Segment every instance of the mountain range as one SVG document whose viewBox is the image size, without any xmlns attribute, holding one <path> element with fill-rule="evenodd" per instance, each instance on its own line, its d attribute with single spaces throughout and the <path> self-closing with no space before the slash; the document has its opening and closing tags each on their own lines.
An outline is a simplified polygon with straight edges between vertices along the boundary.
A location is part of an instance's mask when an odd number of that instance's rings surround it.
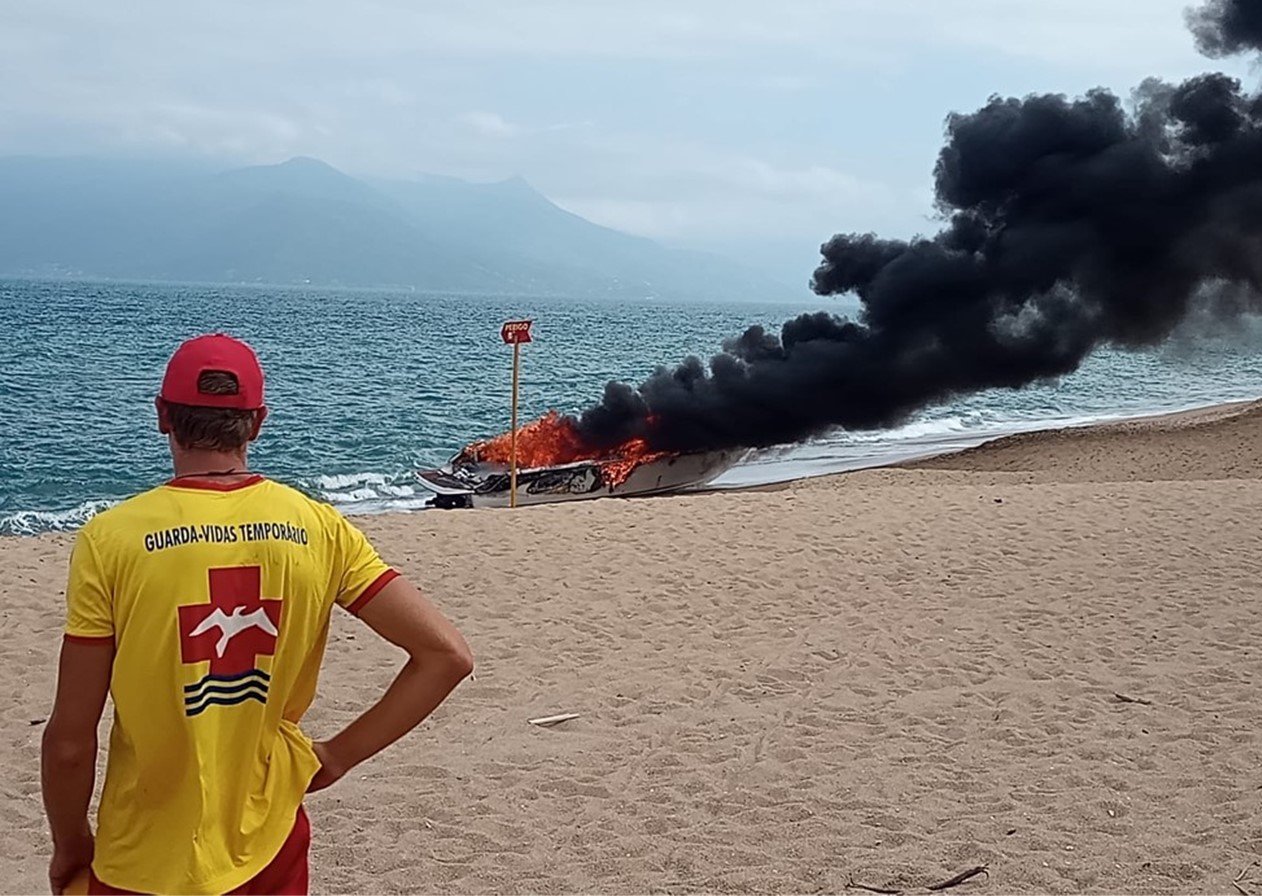
<svg viewBox="0 0 1262 896">
<path fill-rule="evenodd" d="M 288 284 L 346 287 L 407 288 L 440 292 L 623 298 L 779 299 L 804 290 L 717 255 L 672 248 L 592 223 L 557 206 L 520 177 L 488 184 L 435 176 L 409 180 L 354 178 L 317 159 L 298 157 L 279 164 L 215 170 L 180 163 L 29 157 L 0 158 L 0 276 L 75 276 L 138 280 Z"/>
</svg>

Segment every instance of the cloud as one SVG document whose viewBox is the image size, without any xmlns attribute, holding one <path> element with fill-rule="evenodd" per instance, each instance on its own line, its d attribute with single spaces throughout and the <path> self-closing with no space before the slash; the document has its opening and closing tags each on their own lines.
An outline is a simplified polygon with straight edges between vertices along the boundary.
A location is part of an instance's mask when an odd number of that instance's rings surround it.
<svg viewBox="0 0 1262 896">
<path fill-rule="evenodd" d="M 467 125 L 478 135 L 495 138 L 511 138 L 520 133 L 520 128 L 508 122 L 497 113 L 480 111 L 471 111 L 460 116 L 460 120 Z"/>
<path fill-rule="evenodd" d="M 378 0 L 349 4 L 324 0 L 197 0 L 104 4 L 81 0 L 8 0 L 0 6 L 0 154 L 27 152 L 197 154 L 230 164 L 279 161 L 291 155 L 316 156 L 354 174 L 410 175 L 430 172 L 485 181 L 520 174 L 574 211 L 634 232 L 671 239 L 820 239 L 839 229 L 877 229 L 898 234 L 927 228 L 928 184 L 946 112 L 975 108 L 990 91 L 1081 90 L 1102 82 L 1124 92 L 1147 73 L 1177 77 L 1206 68 L 1182 20 L 1187 0 L 954 0 L 950 4 L 911 0 L 645 0 L 620 4 L 572 0 L 466 0 L 444 3 Z"/>
<path fill-rule="evenodd" d="M 699 233 L 712 239 L 756 237 L 805 240 L 807 244 L 824 239 L 839 227 L 906 229 L 918 210 L 927 206 L 924 188 L 900 188 L 822 164 L 785 165 L 704 145 L 628 139 L 623 143 L 604 146 L 609 155 L 602 167 L 608 171 L 631 171 L 624 188 L 596 175 L 587 178 L 598 190 L 555 194 L 555 201 L 569 210 L 607 226 L 669 241 L 685 241 Z"/>
<path fill-rule="evenodd" d="M 593 3 L 588 0 L 465 0 L 459 3 L 413 3 L 408 0 L 368 0 L 355 4 L 318 0 L 273 0 L 265 5 L 238 0 L 193 0 L 175 5 L 165 0 L 135 0 L 123 5 L 104 5 L 86 0 L 8 0 L 1 14 L 0 46 L 46 52 L 52 44 L 82 56 L 79 68 L 90 66 L 93 59 L 131 60 L 132 69 L 184 68 L 214 61 L 284 71 L 296 60 L 321 61 L 329 68 L 370 65 L 374 60 L 392 68 L 406 61 L 419 66 L 439 59 L 564 58 L 605 61 L 613 59 L 746 60 L 758 53 L 806 53 L 827 59 L 836 70 L 853 70 L 880 56 L 910 58 L 930 46 L 978 47 L 1066 64 L 1107 64 L 1114 60 L 1137 59 L 1152 65 L 1196 57 L 1181 15 L 1189 0 L 1049 0 L 1036 4 L 997 0 L 954 0 L 950 4 L 908 0 L 784 0 L 774 5 L 761 0 L 642 0 L 627 4 Z"/>
</svg>

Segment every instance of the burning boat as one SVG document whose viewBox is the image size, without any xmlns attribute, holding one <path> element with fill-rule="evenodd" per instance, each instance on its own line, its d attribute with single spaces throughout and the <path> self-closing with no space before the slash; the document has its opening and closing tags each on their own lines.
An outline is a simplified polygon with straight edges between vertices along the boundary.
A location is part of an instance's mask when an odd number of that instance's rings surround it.
<svg viewBox="0 0 1262 896">
<path fill-rule="evenodd" d="M 599 451 L 584 447 L 572 422 L 553 412 L 517 430 L 517 502 L 519 506 L 606 497 L 624 497 L 671 493 L 705 485 L 734 465 L 745 453 L 741 449 L 689 454 L 650 451 L 642 439 L 631 439 L 611 450 Z M 430 504 L 440 508 L 508 507 L 510 503 L 510 477 L 511 433 L 467 445 L 443 468 L 417 472 L 418 479 L 436 495 Z"/>
</svg>

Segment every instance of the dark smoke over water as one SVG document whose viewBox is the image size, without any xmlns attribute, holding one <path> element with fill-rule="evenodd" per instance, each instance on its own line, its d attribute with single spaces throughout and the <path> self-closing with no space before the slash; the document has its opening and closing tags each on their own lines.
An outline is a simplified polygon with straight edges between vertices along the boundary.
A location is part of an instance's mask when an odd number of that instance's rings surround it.
<svg viewBox="0 0 1262 896">
<path fill-rule="evenodd" d="M 982 110 L 947 118 L 947 140 L 935 167 L 937 204 L 948 224 L 934 237 L 909 241 L 840 234 L 825 244 L 811 287 L 820 296 L 855 292 L 863 306 L 857 322 L 820 312 L 786 322 L 778 338 L 756 326 L 732 341 L 706 367 L 694 357 L 672 370 L 662 368 L 637 388 L 611 382 L 601 402 L 580 416 L 580 431 L 591 444 L 607 446 L 641 435 L 657 450 L 688 451 L 791 443 L 836 427 L 853 429 L 893 427 L 924 407 L 981 389 L 1022 386 L 1070 373 L 1098 346 L 1137 348 L 1159 344 L 1193 310 L 1210 306 L 1227 315 L 1262 310 L 1262 96 L 1224 74 L 1210 73 L 1174 86 L 1151 78 L 1136 89 L 1129 112 L 1117 96 L 1100 89 L 1076 100 L 1054 95 L 992 99 Z M 1262 49 L 1262 0 L 1215 0 L 1187 14 L 1199 50 L 1213 57 Z"/>
</svg>

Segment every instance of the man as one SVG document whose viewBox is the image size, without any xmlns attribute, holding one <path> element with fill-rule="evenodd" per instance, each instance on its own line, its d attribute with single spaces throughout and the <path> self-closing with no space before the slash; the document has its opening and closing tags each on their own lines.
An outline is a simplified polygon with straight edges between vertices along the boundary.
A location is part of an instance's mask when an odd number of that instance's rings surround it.
<svg viewBox="0 0 1262 896">
<path fill-rule="evenodd" d="M 322 789 L 420 724 L 472 670 L 471 652 L 460 634 L 409 582 L 385 564 L 363 535 L 336 510 L 249 470 L 246 455 L 266 416 L 263 374 L 253 350 L 240 341 L 218 333 L 187 341 L 171 356 L 156 404 L 160 432 L 168 436 L 175 478 L 99 514 L 79 531 L 72 552 L 66 598 L 67 616 L 54 707 L 43 738 L 41 783 L 54 846 L 48 878 L 55 894 L 84 879 L 96 893 L 306 893 L 309 821 L 302 807 L 304 793 Z M 343 731 L 326 741 L 312 742 L 298 726 L 312 700 L 335 603 L 407 653 L 407 661 L 386 693 Z M 95 838 L 88 820 L 98 746 L 97 729 L 108 693 L 116 709 Z"/>
</svg>

